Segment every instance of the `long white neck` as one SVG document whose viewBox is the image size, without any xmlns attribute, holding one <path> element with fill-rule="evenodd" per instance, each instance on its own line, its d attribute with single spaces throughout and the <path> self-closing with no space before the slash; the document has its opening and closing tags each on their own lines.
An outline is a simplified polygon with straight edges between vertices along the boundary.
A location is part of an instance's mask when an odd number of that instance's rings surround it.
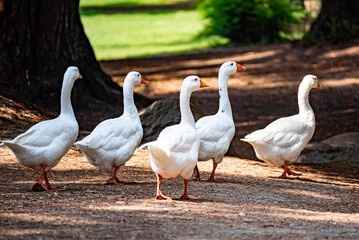
<svg viewBox="0 0 359 240">
<path fill-rule="evenodd" d="M 218 77 L 219 95 L 219 108 L 218 113 L 226 114 L 232 116 L 232 113 L 231 106 L 228 94 L 228 89 L 227 85 L 228 83 L 229 75 L 220 70 L 219 73 Z"/>
<path fill-rule="evenodd" d="M 123 95 L 124 109 L 123 114 L 129 115 L 136 118 L 136 119 L 139 118 L 137 109 L 134 102 L 133 91 L 135 86 L 134 85 L 132 82 L 125 81 L 123 87 Z"/>
<path fill-rule="evenodd" d="M 182 123 L 186 123 L 195 126 L 195 121 L 190 108 L 190 100 L 191 92 L 186 89 L 185 90 L 183 85 L 180 92 L 180 104 L 181 120 L 180 124 Z"/>
<path fill-rule="evenodd" d="M 71 101 L 71 91 L 74 84 L 74 78 L 73 80 L 71 76 L 65 76 L 63 81 L 61 93 L 61 108 L 60 115 L 69 115 L 75 117 L 72 106 Z"/>
<path fill-rule="evenodd" d="M 306 85 L 302 85 L 302 83 L 299 87 L 298 92 L 298 97 L 299 115 L 300 115 L 308 117 L 313 117 L 314 119 L 314 113 L 309 103 L 309 93 L 311 89 Z"/>
</svg>

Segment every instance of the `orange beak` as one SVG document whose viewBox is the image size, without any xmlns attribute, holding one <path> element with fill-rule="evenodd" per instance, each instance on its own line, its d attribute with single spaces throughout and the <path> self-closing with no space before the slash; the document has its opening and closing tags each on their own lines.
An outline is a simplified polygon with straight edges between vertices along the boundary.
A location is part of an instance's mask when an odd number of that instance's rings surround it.
<svg viewBox="0 0 359 240">
<path fill-rule="evenodd" d="M 79 72 L 79 78 L 82 78 L 82 76 Z"/>
<path fill-rule="evenodd" d="M 200 84 L 200 88 L 209 87 L 209 85 L 203 81 L 201 80 L 200 79 L 201 86 Z"/>
<path fill-rule="evenodd" d="M 236 62 L 237 68 L 237 72 L 244 71 L 247 69 L 245 67 L 240 65 L 237 63 Z"/>
<path fill-rule="evenodd" d="M 317 87 L 318 88 L 320 88 L 321 90 L 322 87 L 318 82 Z"/>
<path fill-rule="evenodd" d="M 146 82 L 142 76 L 141 77 L 141 84 L 147 84 L 147 80 Z"/>
</svg>

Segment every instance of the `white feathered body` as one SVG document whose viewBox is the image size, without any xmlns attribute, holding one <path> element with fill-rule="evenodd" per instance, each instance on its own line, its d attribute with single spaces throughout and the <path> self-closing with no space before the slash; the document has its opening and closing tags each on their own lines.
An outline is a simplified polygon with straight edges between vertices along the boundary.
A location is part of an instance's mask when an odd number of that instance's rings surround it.
<svg viewBox="0 0 359 240">
<path fill-rule="evenodd" d="M 138 116 L 132 117 L 129 115 L 123 115 L 120 117 L 106 120 L 102 122 L 93 130 L 91 134 L 87 136 L 82 140 L 74 144 L 80 147 L 88 160 L 92 165 L 97 166 L 104 172 L 111 175 L 115 167 L 124 165 L 132 156 L 136 148 L 142 139 L 143 133 L 142 125 Z"/>
<path fill-rule="evenodd" d="M 41 170 L 41 165 L 46 163 L 47 167 L 44 171 L 48 171 L 57 165 L 58 163 L 71 147 L 75 141 L 78 135 L 79 127 L 77 122 L 74 116 L 62 114 L 60 116 L 54 119 L 41 122 L 33 126 L 24 133 L 18 136 L 14 139 L 10 141 L 3 141 L 3 143 L 13 151 L 17 158 L 20 164 L 27 166 L 36 170 Z"/>
<path fill-rule="evenodd" d="M 272 164 L 279 166 L 283 166 L 285 161 L 289 161 L 291 163 L 295 162 L 303 149 L 313 136 L 315 129 L 315 121 L 314 114 L 304 115 L 297 114 L 292 116 L 278 119 L 270 124 L 265 128 L 254 132 L 246 136 L 242 140 L 251 144 L 253 147 L 258 158 Z"/>
<path fill-rule="evenodd" d="M 199 161 L 206 161 L 212 159 L 217 164 L 221 162 L 230 145 L 235 133 L 235 125 L 232 117 L 226 114 L 220 112 L 214 115 L 204 117 L 198 120 L 196 123 L 197 132 L 199 136 L 200 140 L 200 144 L 198 158 Z"/>
<path fill-rule="evenodd" d="M 200 144 L 196 129 L 192 124 L 182 123 L 165 128 L 162 132 L 161 132 L 157 140 L 146 144 L 149 148 L 151 159 L 151 166 L 154 172 L 165 178 L 176 178 L 177 176 L 181 176 L 185 179 L 189 179 L 193 173 L 193 169 L 196 165 L 198 157 L 199 144 Z"/>
</svg>

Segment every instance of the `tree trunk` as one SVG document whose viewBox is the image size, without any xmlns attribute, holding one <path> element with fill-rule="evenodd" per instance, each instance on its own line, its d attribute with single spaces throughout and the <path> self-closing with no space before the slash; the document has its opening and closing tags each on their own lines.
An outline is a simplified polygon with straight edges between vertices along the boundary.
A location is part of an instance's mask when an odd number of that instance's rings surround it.
<svg viewBox="0 0 359 240">
<path fill-rule="evenodd" d="M 122 89 L 116 84 L 101 69 L 96 59 L 90 44 L 85 34 L 79 15 L 79 0 L 0 0 L 0 50 L 0 94 L 13 98 L 15 94 L 28 101 L 53 110 L 59 111 L 60 94 L 63 75 L 67 67 L 73 65 L 78 67 L 83 78 L 77 81 L 72 92 L 72 101 L 76 112 L 81 111 L 79 122 L 90 128 L 95 124 L 85 121 L 94 121 L 98 123 L 99 119 L 119 115 L 123 103 L 122 94 Z M 139 95 L 135 95 L 137 107 L 143 107 L 150 104 L 149 100 Z"/>
<path fill-rule="evenodd" d="M 304 39 L 304 43 L 307 44 L 326 41 L 336 43 L 350 40 L 355 37 L 359 37 L 359 1 L 355 0 L 322 0 L 322 7 L 317 19 L 312 24 L 310 32 L 306 35 Z"/>
</svg>

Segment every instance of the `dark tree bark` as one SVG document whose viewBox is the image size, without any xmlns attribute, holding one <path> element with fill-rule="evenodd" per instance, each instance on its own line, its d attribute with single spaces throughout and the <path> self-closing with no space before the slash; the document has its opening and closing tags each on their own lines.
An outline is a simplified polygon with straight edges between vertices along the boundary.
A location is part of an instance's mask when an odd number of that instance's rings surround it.
<svg viewBox="0 0 359 240">
<path fill-rule="evenodd" d="M 79 15 L 79 0 L 0 0 L 0 50 L 0 94 L 11 97 L 17 94 L 28 101 L 53 110 L 59 110 L 60 91 L 63 75 L 67 67 L 73 65 L 79 67 L 83 79 L 77 81 L 72 92 L 72 100 L 76 114 L 78 110 L 83 112 L 79 122 L 89 126 L 84 119 L 96 121 L 100 118 L 118 116 L 122 107 L 122 89 L 116 84 L 101 69 L 96 59 L 90 44 L 85 34 Z M 143 107 L 150 104 L 149 100 L 139 95 L 135 95 L 137 107 Z"/>
<path fill-rule="evenodd" d="M 322 0 L 322 7 L 317 19 L 312 23 L 311 29 L 304 39 L 304 43 L 308 44 L 317 42 L 326 41 L 334 43 L 351 40 L 353 38 L 359 36 L 359 1 L 355 0 Z"/>
</svg>

